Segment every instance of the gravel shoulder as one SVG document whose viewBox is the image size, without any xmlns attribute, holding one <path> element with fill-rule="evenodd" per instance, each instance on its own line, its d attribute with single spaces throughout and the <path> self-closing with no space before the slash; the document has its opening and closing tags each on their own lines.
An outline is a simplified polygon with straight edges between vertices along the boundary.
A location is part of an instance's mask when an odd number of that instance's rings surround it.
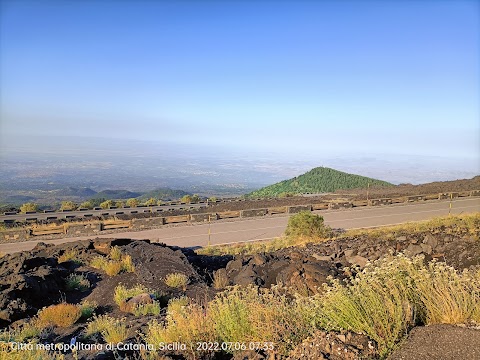
<svg viewBox="0 0 480 360">
<path fill-rule="evenodd" d="M 452 325 L 442 324 L 419 327 L 413 329 L 399 347 L 387 360 L 456 360 L 463 359 L 476 360 L 480 359 L 480 330 Z"/>
</svg>

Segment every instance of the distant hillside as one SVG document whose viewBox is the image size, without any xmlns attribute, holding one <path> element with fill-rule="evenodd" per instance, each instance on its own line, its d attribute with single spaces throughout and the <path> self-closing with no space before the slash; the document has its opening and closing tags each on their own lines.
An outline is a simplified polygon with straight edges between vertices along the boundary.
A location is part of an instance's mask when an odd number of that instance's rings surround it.
<svg viewBox="0 0 480 360">
<path fill-rule="evenodd" d="M 73 196 L 77 197 L 86 198 L 91 197 L 96 195 L 96 191 L 93 190 L 89 188 L 82 188 L 68 187 L 61 189 L 55 190 L 53 194 L 58 197 Z"/>
<path fill-rule="evenodd" d="M 121 199 L 126 199 L 139 197 L 142 193 L 133 192 L 126 190 L 104 190 L 94 194 L 96 195 L 91 198 L 98 199 L 104 199 L 108 200 L 110 199 L 114 200 Z"/>
<path fill-rule="evenodd" d="M 318 193 L 333 192 L 340 189 L 350 189 L 367 187 L 369 183 L 371 186 L 394 186 L 387 182 L 366 177 L 347 173 L 325 167 L 317 167 L 304 174 L 297 177 L 274 184 L 260 189 L 253 192 L 248 195 L 250 197 L 274 197 L 284 193 L 300 194 L 303 193 Z"/>
<path fill-rule="evenodd" d="M 193 195 L 190 193 L 186 192 L 182 190 L 175 190 L 168 188 L 159 188 L 152 191 L 146 193 L 140 196 L 139 199 L 143 201 L 149 199 L 149 198 L 153 198 L 165 200 L 174 200 L 179 199 L 184 196 L 187 195 Z"/>
</svg>

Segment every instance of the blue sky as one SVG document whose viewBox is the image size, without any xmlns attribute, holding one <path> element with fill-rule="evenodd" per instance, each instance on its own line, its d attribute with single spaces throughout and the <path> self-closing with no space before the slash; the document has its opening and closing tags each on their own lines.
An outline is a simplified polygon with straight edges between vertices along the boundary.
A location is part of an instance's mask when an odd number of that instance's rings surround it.
<svg viewBox="0 0 480 360">
<path fill-rule="evenodd" d="M 0 21 L 1 128 L 4 135 L 17 134 L 95 136 L 172 142 L 191 145 L 214 142 L 225 148 L 288 151 L 299 155 L 317 153 L 413 154 L 480 159 L 479 3 L 475 1 L 309 1 L 302 2 L 210 1 L 117 1 L 6 1 L 2 2 Z"/>
</svg>

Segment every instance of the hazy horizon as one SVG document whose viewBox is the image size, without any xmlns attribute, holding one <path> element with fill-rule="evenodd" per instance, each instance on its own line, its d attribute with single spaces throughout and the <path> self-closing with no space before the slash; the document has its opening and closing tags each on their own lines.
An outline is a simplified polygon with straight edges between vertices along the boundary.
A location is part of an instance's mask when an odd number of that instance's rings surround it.
<svg viewBox="0 0 480 360">
<path fill-rule="evenodd" d="M 205 174 L 223 177 L 228 184 L 259 185 L 293 176 L 322 165 L 398 183 L 407 182 L 416 183 L 472 177 L 480 173 L 480 3 L 473 1 L 440 2 L 370 1 L 346 2 L 221 2 L 199 1 L 122 2 L 16 1 L 0 2 L 0 143 L 0 161 L 13 164 L 18 154 L 43 159 L 52 173 L 58 155 L 63 157 L 56 170 L 74 168 L 75 172 L 97 165 L 122 172 L 122 165 L 130 168 L 129 176 L 141 176 L 141 157 L 148 157 L 149 177 L 185 184 L 181 174 L 173 178 L 167 171 L 190 164 L 194 172 L 185 177 L 188 181 L 215 182 Z M 41 161 L 34 173 L 41 180 Z"/>
</svg>

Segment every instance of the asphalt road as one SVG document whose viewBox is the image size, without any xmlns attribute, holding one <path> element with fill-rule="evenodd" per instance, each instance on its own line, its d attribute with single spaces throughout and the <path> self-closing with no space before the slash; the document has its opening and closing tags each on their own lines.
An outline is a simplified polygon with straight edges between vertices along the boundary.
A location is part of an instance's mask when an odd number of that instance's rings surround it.
<svg viewBox="0 0 480 360">
<path fill-rule="evenodd" d="M 210 241 L 212 245 L 273 239 L 282 235 L 286 227 L 288 220 L 287 214 L 257 218 L 213 222 L 209 224 L 187 224 L 133 232 L 129 231 L 97 236 L 101 238 L 121 238 L 144 239 L 163 242 L 169 245 L 175 245 L 184 247 L 207 246 L 210 228 Z M 449 209 L 449 201 L 431 201 L 423 203 L 402 204 L 378 207 L 367 207 L 339 210 L 315 211 L 324 217 L 326 223 L 332 227 L 348 229 L 374 227 L 397 224 L 412 221 L 426 220 L 435 217 L 448 215 Z M 462 198 L 452 202 L 451 214 L 480 212 L 480 198 Z M 11 244 L 0 244 L 0 251 L 6 253 L 28 250 L 32 249 L 38 241 L 30 241 Z M 92 238 L 96 236 L 85 236 L 81 237 L 50 240 L 43 240 L 44 242 L 57 244 Z"/>
</svg>

